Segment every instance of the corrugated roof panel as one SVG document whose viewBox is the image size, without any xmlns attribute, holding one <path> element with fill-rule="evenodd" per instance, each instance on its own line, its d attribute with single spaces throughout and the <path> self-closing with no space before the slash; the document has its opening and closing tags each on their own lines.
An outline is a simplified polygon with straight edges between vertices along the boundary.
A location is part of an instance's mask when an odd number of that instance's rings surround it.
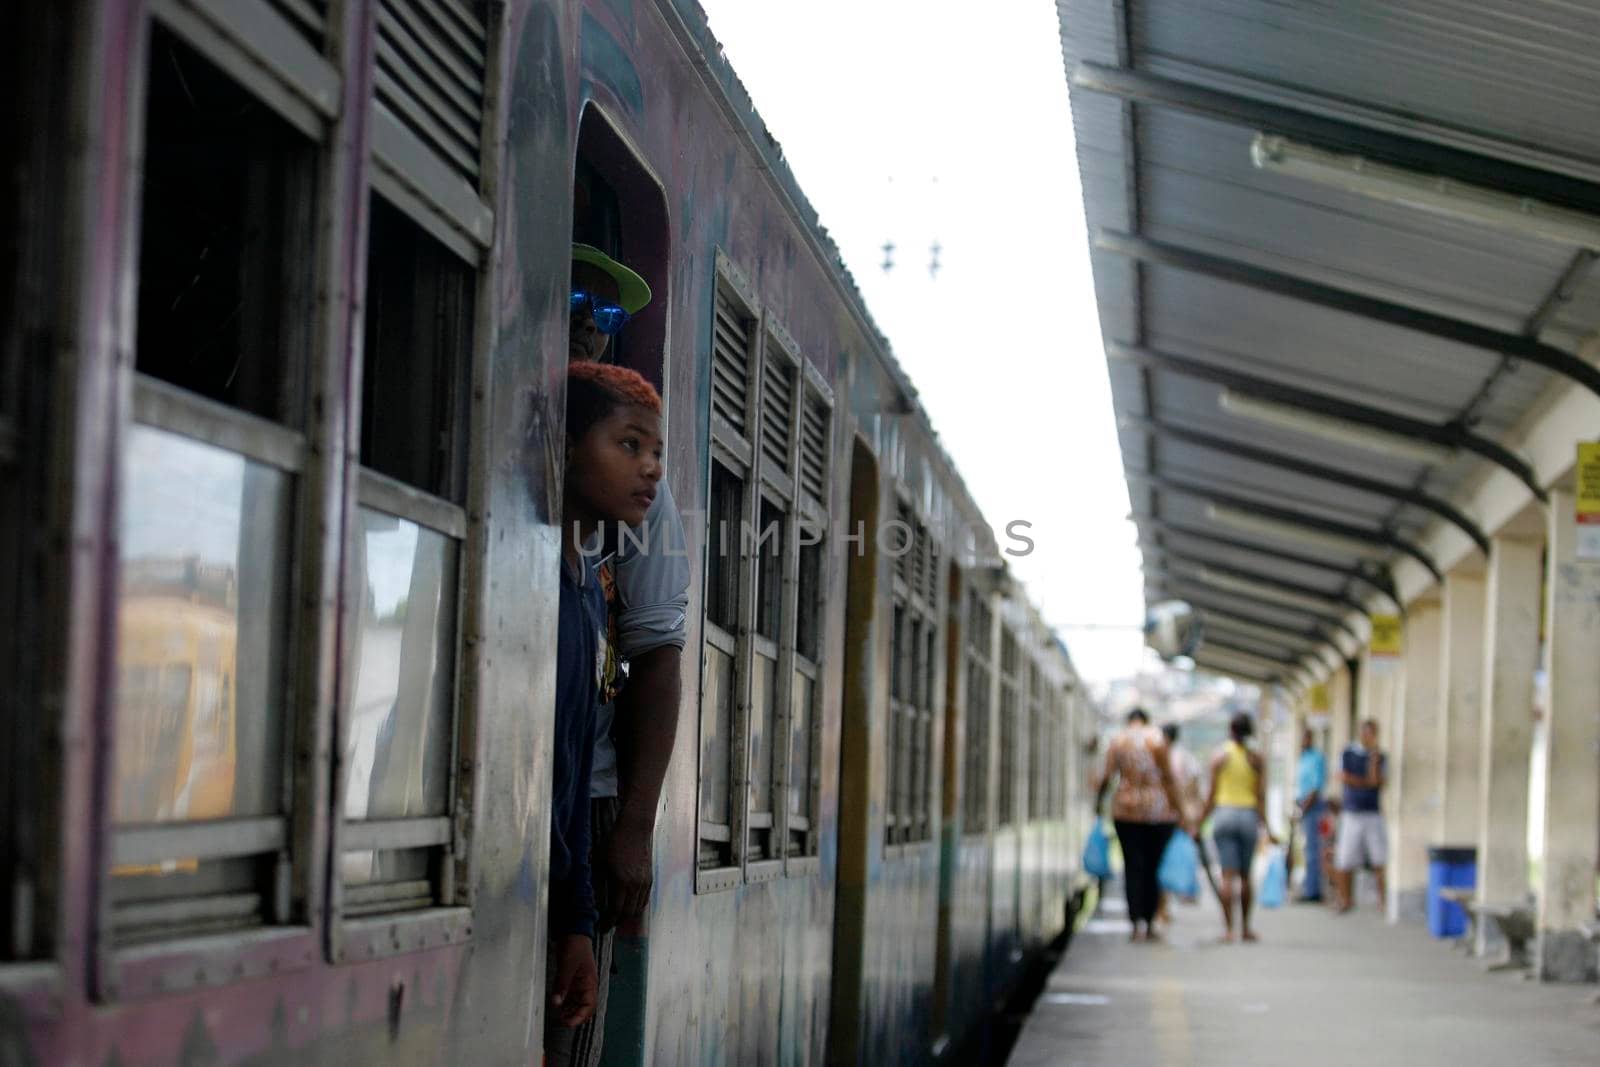
<svg viewBox="0 0 1600 1067">
<path fill-rule="evenodd" d="M 1117 39 L 1119 32 L 1118 5 L 1099 0 L 1055 0 L 1062 33 L 1064 58 L 1069 69 L 1082 59 L 1105 63 L 1119 62 Z"/>
<path fill-rule="evenodd" d="M 1346 579 L 1337 572 L 1281 560 L 1165 530 L 1157 531 L 1153 528 L 1145 536 L 1146 541 L 1156 541 L 1160 547 L 1189 559 L 1250 572 L 1286 582 L 1335 593 L 1346 587 Z"/>
<path fill-rule="evenodd" d="M 1146 231 L 1151 237 L 1194 245 L 1193 237 L 1246 252 L 1232 255 L 1326 283 L 1515 333 L 1558 281 L 1573 253 L 1570 247 L 1522 238 L 1258 170 L 1248 158 L 1253 130 L 1159 109 L 1140 110 L 1140 174 Z"/>
<path fill-rule="evenodd" d="M 1348 487 L 1323 479 L 1309 477 L 1186 442 L 1163 437 L 1159 442 L 1159 473 L 1186 483 L 1203 483 L 1243 495 L 1264 499 L 1280 496 L 1284 505 L 1293 507 L 1294 500 L 1356 526 L 1378 528 L 1397 504 L 1393 499 Z M 1408 509 L 1400 524 L 1415 529 L 1425 524 L 1413 509 Z"/>
<path fill-rule="evenodd" d="M 1259 0 L 1140 0 L 1130 11 L 1135 56 L 1157 55 L 1402 114 L 1413 115 L 1509 141 L 1600 161 L 1600 64 L 1594 48 L 1600 37 L 1600 6 L 1568 0 L 1475 0 L 1471 4 L 1436 0 L 1385 0 L 1383 4 L 1323 3 L 1264 3 Z"/>
<path fill-rule="evenodd" d="M 1159 373 L 1154 381 L 1155 403 L 1159 418 L 1172 424 L 1294 458 L 1356 472 L 1397 485 L 1413 484 L 1424 472 L 1426 465 L 1416 461 L 1356 447 L 1229 414 L 1220 407 L 1221 386 L 1171 373 Z"/>
<path fill-rule="evenodd" d="M 1436 421 L 1449 420 L 1477 391 L 1484 378 L 1499 362 L 1494 353 L 1202 275 L 1157 266 L 1145 269 L 1146 323 L 1152 348 L 1168 344 L 1181 355 L 1205 346 L 1222 355 L 1220 362 L 1272 376 L 1287 383 L 1323 391 L 1338 390 L 1343 396 L 1404 414 Z"/>
</svg>

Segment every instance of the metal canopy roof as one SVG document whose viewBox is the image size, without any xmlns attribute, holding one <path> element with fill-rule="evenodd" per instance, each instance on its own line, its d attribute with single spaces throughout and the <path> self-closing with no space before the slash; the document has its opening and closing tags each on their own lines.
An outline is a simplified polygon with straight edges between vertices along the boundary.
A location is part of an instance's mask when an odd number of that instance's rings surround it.
<svg viewBox="0 0 1600 1067">
<path fill-rule="evenodd" d="M 1555 382 L 1572 382 L 1600 394 L 1600 371 L 1575 353 L 1600 324 L 1600 275 L 1593 251 L 1469 213 L 1433 210 L 1253 161 L 1252 143 L 1261 133 L 1398 172 L 1498 192 L 1600 217 L 1600 6 L 1557 0 L 1390 0 L 1382 6 L 1257 0 L 1057 0 L 1101 324 L 1150 599 L 1181 595 L 1213 620 L 1209 668 L 1259 680 L 1290 681 L 1337 643 L 1352 649 L 1367 603 L 1392 612 L 1399 603 L 1390 565 L 1407 557 L 1439 576 L 1422 543 L 1428 527 L 1449 523 L 1483 550 L 1486 536 L 1458 506 L 1469 482 L 1488 468 L 1506 471 L 1543 497 L 1529 462 L 1507 443 Z"/>
</svg>

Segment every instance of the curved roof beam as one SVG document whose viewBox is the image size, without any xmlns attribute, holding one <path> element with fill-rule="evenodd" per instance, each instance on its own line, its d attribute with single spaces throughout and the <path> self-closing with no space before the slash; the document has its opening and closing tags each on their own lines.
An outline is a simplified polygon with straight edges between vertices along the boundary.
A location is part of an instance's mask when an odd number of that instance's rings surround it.
<svg viewBox="0 0 1600 1067">
<path fill-rule="evenodd" d="M 1521 359 L 1567 377 L 1600 396 L 1600 370 L 1573 354 L 1528 336 L 1507 333 L 1473 323 L 1343 289 L 1198 250 L 1113 231 L 1101 230 L 1093 236 L 1093 247 L 1150 263 L 1203 275 L 1385 323 L 1489 352 Z"/>
<path fill-rule="evenodd" d="M 1435 562 L 1416 544 L 1387 532 L 1330 520 L 1232 495 L 1227 492 L 1155 475 L 1133 472 L 1127 476 L 1129 481 L 1143 481 L 1159 489 L 1180 493 L 1240 512 L 1253 514 L 1277 523 L 1302 528 L 1313 534 L 1320 533 L 1347 540 L 1400 551 L 1418 561 L 1439 583 L 1443 583 L 1443 573 Z"/>
<path fill-rule="evenodd" d="M 1304 618 L 1319 626 L 1340 631 L 1358 645 L 1364 644 L 1361 636 L 1340 617 L 1304 608 L 1297 608 L 1249 594 L 1216 589 L 1195 581 L 1168 574 L 1148 574 L 1147 593 L 1151 591 L 1151 583 L 1159 596 L 1179 598 L 1200 609 L 1239 613 L 1238 609 L 1214 598 L 1221 596 L 1244 602 L 1258 608 Z"/>
<path fill-rule="evenodd" d="M 1208 559 L 1168 550 L 1157 549 L 1158 554 L 1178 568 L 1178 576 L 1192 574 L 1196 579 L 1223 591 L 1233 588 L 1255 587 L 1258 599 L 1278 601 L 1288 606 L 1303 606 L 1314 610 L 1324 607 L 1340 607 L 1370 618 L 1370 612 L 1358 601 L 1341 593 L 1332 593 L 1258 572 L 1218 563 Z"/>
<path fill-rule="evenodd" d="M 1385 433 L 1470 451 L 1491 461 L 1519 479 L 1539 501 L 1548 502 L 1548 496 L 1535 477 L 1532 467 L 1509 449 L 1458 424 L 1437 424 L 1303 389 L 1176 354 L 1112 341 L 1105 347 L 1109 357 L 1203 381 L 1307 412 L 1357 423 Z"/>
<path fill-rule="evenodd" d="M 1157 534 L 1185 538 L 1292 564 L 1337 574 L 1346 579 L 1367 585 L 1400 605 L 1399 592 L 1387 568 L 1380 565 L 1372 572 L 1361 566 L 1350 567 L 1284 550 L 1211 533 L 1167 521 L 1151 515 L 1135 513 L 1132 518 L 1140 528 L 1151 527 Z"/>
<path fill-rule="evenodd" d="M 1491 543 L 1485 532 L 1467 516 L 1445 500 L 1406 486 L 1399 486 L 1323 464 L 1303 460 L 1152 419 L 1127 416 L 1121 422 L 1149 429 L 1157 435 L 1192 444 L 1196 446 L 1395 500 L 1432 512 L 1462 531 L 1488 556 Z"/>
</svg>

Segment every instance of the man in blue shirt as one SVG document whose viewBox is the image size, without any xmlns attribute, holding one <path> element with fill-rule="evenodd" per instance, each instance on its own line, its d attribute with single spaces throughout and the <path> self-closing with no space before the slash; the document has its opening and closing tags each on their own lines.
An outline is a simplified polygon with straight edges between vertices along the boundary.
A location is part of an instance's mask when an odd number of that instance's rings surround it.
<svg viewBox="0 0 1600 1067">
<path fill-rule="evenodd" d="M 1324 754 L 1317 746 L 1314 732 L 1309 727 L 1303 731 L 1301 752 L 1298 763 L 1296 793 L 1305 842 L 1305 867 L 1300 900 L 1304 902 L 1319 902 L 1322 898 L 1320 820 L 1324 811 L 1323 795 L 1326 785 L 1326 762 Z"/>
<path fill-rule="evenodd" d="M 1358 742 L 1347 747 L 1342 756 L 1340 777 L 1344 786 L 1343 809 L 1340 818 L 1336 851 L 1337 884 L 1341 915 L 1354 908 L 1353 885 L 1355 871 L 1364 867 L 1374 872 L 1380 901 L 1385 899 L 1385 869 L 1387 857 L 1387 837 L 1381 809 L 1381 791 L 1386 779 L 1386 756 L 1378 748 L 1378 724 L 1369 718 L 1361 724 Z"/>
</svg>

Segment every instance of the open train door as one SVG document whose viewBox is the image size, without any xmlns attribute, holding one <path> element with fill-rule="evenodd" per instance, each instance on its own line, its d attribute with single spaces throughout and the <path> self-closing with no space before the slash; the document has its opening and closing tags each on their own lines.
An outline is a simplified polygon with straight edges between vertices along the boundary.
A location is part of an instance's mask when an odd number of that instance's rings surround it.
<svg viewBox="0 0 1600 1067">
<path fill-rule="evenodd" d="M 859 1059 L 863 997 L 864 943 L 871 835 L 872 755 L 882 747 L 872 743 L 877 637 L 875 622 L 878 557 L 876 538 L 869 534 L 877 528 L 879 485 L 876 459 L 859 437 L 852 447 L 848 530 L 870 532 L 846 554 L 847 580 L 838 827 L 838 860 L 834 922 L 832 981 L 827 1063 L 856 1064 Z"/>
</svg>

